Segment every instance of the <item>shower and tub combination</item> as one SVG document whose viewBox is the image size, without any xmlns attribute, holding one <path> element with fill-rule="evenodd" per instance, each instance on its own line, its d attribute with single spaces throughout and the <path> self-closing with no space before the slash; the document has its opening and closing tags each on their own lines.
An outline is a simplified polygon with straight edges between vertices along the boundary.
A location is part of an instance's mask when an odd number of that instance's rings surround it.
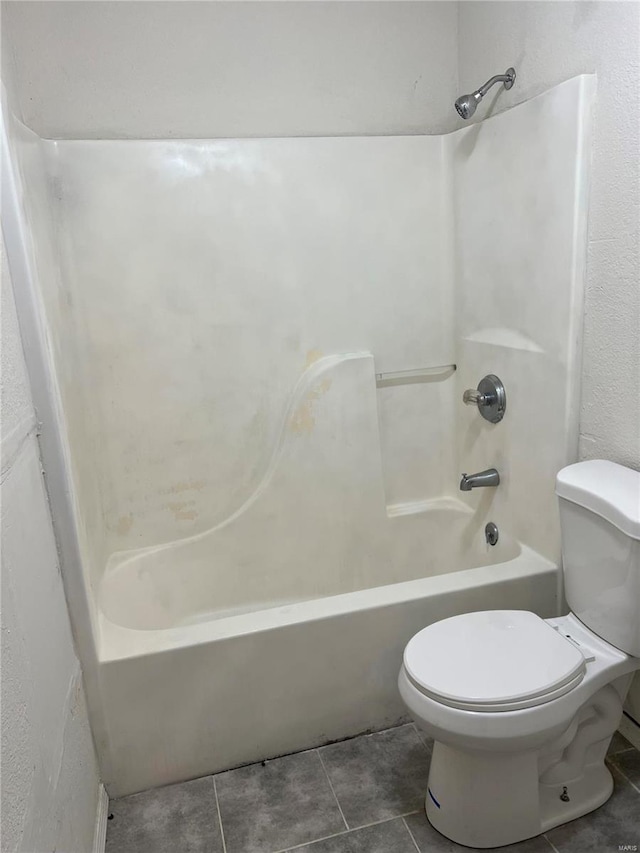
<svg viewBox="0 0 640 853">
<path fill-rule="evenodd" d="M 391 725 L 406 715 L 395 684 L 406 641 L 427 624 L 474 609 L 528 609 L 545 618 L 560 613 L 559 535 L 553 489 L 556 472 L 575 458 L 592 77 L 583 75 L 483 122 L 440 136 L 214 140 L 42 140 L 7 115 L 12 203 L 14 229 L 7 249 L 18 280 L 20 314 L 44 406 L 43 449 L 103 777 L 111 795 L 123 795 Z M 457 105 L 472 112 L 492 82 L 512 83 L 511 69 Z"/>
</svg>

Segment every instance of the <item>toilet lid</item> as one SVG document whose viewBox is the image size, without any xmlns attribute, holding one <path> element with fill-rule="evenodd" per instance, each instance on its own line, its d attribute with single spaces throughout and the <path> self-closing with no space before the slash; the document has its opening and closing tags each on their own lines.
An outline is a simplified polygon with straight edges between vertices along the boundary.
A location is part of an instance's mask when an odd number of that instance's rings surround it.
<svg viewBox="0 0 640 853">
<path fill-rule="evenodd" d="M 515 610 L 497 610 L 464 614 L 440 621 L 422 630 L 409 641 L 404 653 L 404 667 L 410 679 L 418 689 L 440 703 L 467 710 L 486 711 L 514 710 L 547 702 L 573 689 L 583 678 L 586 666 L 584 655 L 575 645 L 534 613 Z"/>
</svg>

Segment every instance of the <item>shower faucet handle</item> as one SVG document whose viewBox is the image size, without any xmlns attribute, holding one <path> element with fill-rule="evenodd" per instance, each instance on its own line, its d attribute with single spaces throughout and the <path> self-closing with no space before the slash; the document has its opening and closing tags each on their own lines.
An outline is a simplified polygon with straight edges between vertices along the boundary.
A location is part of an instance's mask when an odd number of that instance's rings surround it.
<svg viewBox="0 0 640 853">
<path fill-rule="evenodd" d="M 466 404 L 476 404 L 481 407 L 484 403 L 486 397 L 477 390 L 469 389 L 464 392 L 463 397 L 463 402 Z"/>
<path fill-rule="evenodd" d="M 492 423 L 499 423 L 504 416 L 506 409 L 506 392 L 503 384 L 497 376 L 490 374 L 482 379 L 478 385 L 477 390 L 469 389 L 463 393 L 463 402 L 468 405 L 476 404 L 482 417 Z"/>
</svg>

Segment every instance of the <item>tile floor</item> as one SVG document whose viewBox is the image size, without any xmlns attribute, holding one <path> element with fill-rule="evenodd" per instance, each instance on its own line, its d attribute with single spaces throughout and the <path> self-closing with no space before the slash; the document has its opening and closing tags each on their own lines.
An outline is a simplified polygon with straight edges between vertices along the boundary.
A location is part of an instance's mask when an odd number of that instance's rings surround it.
<svg viewBox="0 0 640 853">
<path fill-rule="evenodd" d="M 109 807 L 114 818 L 108 822 L 106 853 L 286 853 L 441 853 L 469 851 L 439 835 L 427 822 L 423 809 L 432 744 L 410 724 L 395 728 L 258 764 L 112 801 Z M 512 853 L 580 853 L 586 851 L 618 853 L 619 845 L 634 845 L 640 851 L 640 754 L 619 733 L 615 735 L 609 751 L 609 764 L 615 780 L 615 791 L 609 802 L 595 812 L 534 839 L 500 849 Z"/>
</svg>

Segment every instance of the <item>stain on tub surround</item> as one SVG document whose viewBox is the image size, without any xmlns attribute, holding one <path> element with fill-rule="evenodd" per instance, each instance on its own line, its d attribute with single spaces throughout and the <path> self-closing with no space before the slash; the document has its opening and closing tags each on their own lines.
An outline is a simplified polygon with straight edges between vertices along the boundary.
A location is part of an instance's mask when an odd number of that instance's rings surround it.
<svg viewBox="0 0 640 853">
<path fill-rule="evenodd" d="M 134 517 L 132 513 L 128 513 L 119 517 L 116 523 L 115 528 L 116 533 L 120 536 L 126 536 L 130 531 L 133 525 L 134 521 Z"/>
<path fill-rule="evenodd" d="M 175 483 L 170 486 L 163 488 L 158 491 L 158 494 L 163 495 L 175 495 L 190 491 L 202 491 L 208 483 L 204 478 L 199 480 L 187 480 Z"/>
<path fill-rule="evenodd" d="M 323 351 L 319 348 L 315 347 L 308 350 L 306 356 L 304 367 L 304 371 L 317 361 L 321 359 L 324 355 Z"/>
<path fill-rule="evenodd" d="M 190 501 L 174 502 L 169 502 L 166 506 L 171 512 L 175 521 L 192 521 L 198 518 L 199 514 L 195 508 L 193 508 L 196 503 L 195 499 Z"/>
<path fill-rule="evenodd" d="M 171 513 L 174 521 L 191 522 L 196 520 L 199 516 L 196 499 L 176 500 L 162 504 L 163 508 Z M 179 481 L 158 490 L 156 495 L 163 496 L 180 496 L 190 492 L 202 492 L 208 483 L 205 479 Z M 123 538 L 128 537 L 132 530 L 137 518 L 144 517 L 145 509 L 137 508 L 135 513 L 132 511 L 119 516 L 114 522 L 106 521 L 107 527 Z M 157 508 L 155 501 L 155 496 L 149 496 L 145 502 L 148 508 L 155 512 Z"/>
<path fill-rule="evenodd" d="M 289 431 L 298 434 L 312 433 L 315 425 L 314 403 L 327 393 L 331 386 L 330 378 L 325 378 L 312 389 L 307 394 L 290 418 Z M 303 371 L 307 370 L 315 363 L 323 358 L 324 353 L 320 348 L 315 347 L 307 350 Z"/>
<path fill-rule="evenodd" d="M 305 398 L 293 414 L 290 420 L 289 427 L 290 432 L 299 434 L 312 433 L 315 426 L 314 403 L 322 398 L 331 388 L 332 382 L 330 378 L 325 378 L 312 389 L 308 392 Z"/>
<path fill-rule="evenodd" d="M 311 389 L 289 419 L 289 431 L 300 436 L 312 434 L 315 426 L 315 403 L 328 393 L 332 385 L 332 380 L 326 376 Z M 193 525 L 201 516 L 201 509 L 196 499 L 170 501 L 161 505 L 163 509 L 171 513 L 172 520 L 179 523 L 182 529 L 175 531 L 178 538 L 195 531 Z M 209 482 L 203 478 L 179 481 L 156 491 L 157 495 L 181 497 L 193 492 L 203 493 Z M 108 524 L 109 529 L 114 529 L 119 536 L 126 537 L 130 532 L 137 517 L 142 519 L 149 512 L 156 512 L 157 504 L 149 497 L 145 502 L 146 506 L 135 513 L 131 512 L 119 517 L 115 525 Z M 263 435 L 265 430 L 265 412 L 261 409 L 255 413 L 251 423 L 251 433 Z M 307 350 L 303 373 L 324 357 L 323 351 L 318 347 Z M 262 466 L 258 465 L 252 475 Z"/>
</svg>

